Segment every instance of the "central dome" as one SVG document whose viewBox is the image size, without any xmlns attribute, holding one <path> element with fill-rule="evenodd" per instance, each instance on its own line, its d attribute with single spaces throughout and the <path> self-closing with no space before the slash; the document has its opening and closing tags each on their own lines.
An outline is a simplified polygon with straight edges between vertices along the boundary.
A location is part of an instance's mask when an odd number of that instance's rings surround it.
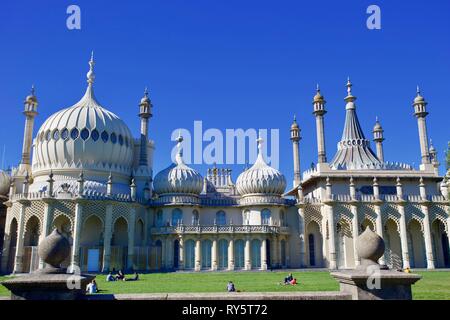
<svg viewBox="0 0 450 320">
<path fill-rule="evenodd" d="M 48 118 L 38 131 L 35 141 L 35 150 L 33 160 L 33 169 L 35 177 L 41 171 L 55 170 L 88 169 L 129 174 L 133 163 L 133 156 L 134 142 L 131 132 L 127 126 L 118 116 L 102 107 L 97 101 L 94 95 L 93 88 L 94 75 L 93 70 L 94 61 L 90 59 L 90 70 L 87 75 L 88 79 L 88 87 L 84 96 L 73 106 L 57 112 Z"/>
<path fill-rule="evenodd" d="M 240 174 L 237 179 L 236 184 L 237 190 L 241 196 L 257 194 L 274 195 L 281 195 L 284 191 L 286 187 L 286 180 L 283 174 L 268 165 L 265 161 L 261 151 L 262 145 L 261 147 L 262 140 L 258 138 L 258 145 L 259 151 L 257 159 L 253 166 Z"/>
</svg>

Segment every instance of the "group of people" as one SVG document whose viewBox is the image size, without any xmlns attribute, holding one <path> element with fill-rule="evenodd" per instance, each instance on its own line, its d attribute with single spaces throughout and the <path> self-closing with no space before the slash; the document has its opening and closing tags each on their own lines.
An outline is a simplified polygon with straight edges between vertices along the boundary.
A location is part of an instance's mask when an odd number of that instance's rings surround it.
<svg viewBox="0 0 450 320">
<path fill-rule="evenodd" d="M 117 274 L 117 275 L 114 276 L 111 271 L 107 276 L 106 279 L 107 282 L 116 281 L 135 281 L 139 280 L 139 276 L 137 272 L 135 272 L 133 277 L 131 278 L 126 278 L 125 275 L 122 270 L 119 270 Z"/>
</svg>

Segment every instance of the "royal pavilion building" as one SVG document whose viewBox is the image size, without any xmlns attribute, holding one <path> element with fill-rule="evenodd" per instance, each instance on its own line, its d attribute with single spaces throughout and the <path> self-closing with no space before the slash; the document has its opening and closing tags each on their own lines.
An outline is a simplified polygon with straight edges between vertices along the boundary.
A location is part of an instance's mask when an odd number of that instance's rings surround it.
<svg viewBox="0 0 450 320">
<path fill-rule="evenodd" d="M 380 262 L 394 268 L 433 268 L 450 267 L 449 238 L 449 181 L 438 173 L 437 151 L 429 143 L 426 123 L 427 103 L 418 90 L 413 102 L 414 115 L 417 119 L 422 163 L 417 170 L 408 164 L 385 162 L 383 152 L 384 133 L 378 119 L 373 129 L 374 152 L 358 120 L 351 82 L 347 81 L 346 115 L 343 133 L 334 156 L 329 160 L 325 147 L 325 101 L 319 89 L 314 97 L 312 110 L 316 121 L 318 163 L 302 173 L 300 163 L 301 131 L 295 119 L 290 129 L 293 152 L 294 183 L 289 189 L 284 175 L 267 164 L 263 154 L 264 142 L 258 138 L 258 155 L 255 164 L 241 172 L 234 183 L 230 169 L 213 167 L 203 176 L 184 162 L 182 148 L 183 137 L 178 137 L 178 151 L 173 164 L 153 175 L 154 142 L 149 138 L 148 126 L 153 107 L 146 90 L 139 104 L 140 131 L 137 139 L 120 118 L 102 106 L 94 96 L 94 61 L 91 57 L 86 92 L 79 102 L 50 116 L 33 137 L 33 129 L 38 110 L 38 100 L 33 89 L 24 103 L 25 126 L 21 162 L 10 175 L 0 171 L 0 196 L 4 230 L 1 272 L 6 273 L 30 272 L 44 266 L 37 256 L 37 244 L 55 228 L 69 238 L 72 253 L 64 264 L 76 270 L 95 272 L 128 269 L 147 271 L 170 270 L 265 270 L 275 268 L 354 268 L 361 262 L 355 251 L 355 238 L 368 226 L 384 239 L 387 249 Z"/>
</svg>

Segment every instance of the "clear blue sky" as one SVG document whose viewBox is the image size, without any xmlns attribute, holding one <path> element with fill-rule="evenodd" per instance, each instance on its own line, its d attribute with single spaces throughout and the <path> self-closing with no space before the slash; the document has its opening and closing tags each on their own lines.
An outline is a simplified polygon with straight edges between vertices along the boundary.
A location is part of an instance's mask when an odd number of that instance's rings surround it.
<svg viewBox="0 0 450 320">
<path fill-rule="evenodd" d="M 96 96 L 103 105 L 121 117 L 137 137 L 139 131 L 138 104 L 145 86 L 149 86 L 155 112 L 150 125 L 151 137 L 156 141 L 155 172 L 169 165 L 172 145 L 170 133 L 178 127 L 192 128 L 194 120 L 202 120 L 204 128 L 280 128 L 280 168 L 290 182 L 292 178 L 292 150 L 289 138 L 289 126 L 295 113 L 302 129 L 301 154 L 302 170 L 316 159 L 315 126 L 311 102 L 318 82 L 327 101 L 326 138 L 328 158 L 332 159 L 342 132 L 345 113 L 344 102 L 346 77 L 350 76 L 354 84 L 353 92 L 357 97 L 358 114 L 367 138 L 371 138 L 375 118 L 378 114 L 385 131 L 385 158 L 390 161 L 400 161 L 418 165 L 420 156 L 417 126 L 411 103 L 418 83 L 429 103 L 428 130 L 442 162 L 449 138 L 450 68 L 450 1 L 337 1 L 333 0 L 303 1 L 172 0 L 150 1 L 37 1 L 3 0 L 0 4 L 0 103 L 2 123 L 0 127 L 0 153 L 6 144 L 6 165 L 16 165 L 20 159 L 23 130 L 22 102 L 34 82 L 40 103 L 35 132 L 49 115 L 78 101 L 85 89 L 90 51 L 94 49 L 96 60 Z M 374 3 L 381 7 L 382 30 L 366 29 L 366 7 Z M 81 30 L 67 30 L 66 25 L 66 9 L 72 3 L 81 7 Z M 204 174 L 205 166 L 194 166 Z M 243 167 L 236 165 L 234 175 Z"/>
</svg>

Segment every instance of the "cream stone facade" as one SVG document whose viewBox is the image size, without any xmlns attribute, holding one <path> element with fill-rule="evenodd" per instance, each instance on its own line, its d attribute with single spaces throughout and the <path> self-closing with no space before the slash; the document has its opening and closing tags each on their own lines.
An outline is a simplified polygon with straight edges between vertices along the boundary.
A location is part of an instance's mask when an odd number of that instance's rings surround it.
<svg viewBox="0 0 450 320">
<path fill-rule="evenodd" d="M 355 268 L 360 262 L 355 249 L 355 238 L 368 226 L 385 239 L 387 251 L 380 261 L 394 268 L 414 267 L 429 268 L 450 267 L 448 179 L 438 175 L 438 163 L 435 149 L 428 145 L 426 125 L 426 102 L 418 90 L 413 105 L 418 124 L 421 153 L 421 164 L 418 170 L 407 164 L 385 162 L 383 151 L 384 132 L 378 119 L 373 130 L 376 152 L 372 151 L 358 120 L 351 82 L 347 82 L 346 117 L 342 138 L 333 159 L 328 162 L 325 147 L 325 101 L 319 89 L 313 99 L 313 108 L 317 129 L 317 164 L 302 173 L 300 164 L 301 144 L 300 127 L 295 119 L 290 129 L 293 146 L 294 184 L 286 191 L 286 180 L 283 174 L 267 164 L 262 151 L 265 143 L 259 138 L 257 160 L 251 167 L 243 171 L 234 183 L 229 168 L 209 168 L 205 177 L 184 163 L 181 145 L 182 137 L 178 137 L 178 152 L 174 163 L 154 176 L 153 171 L 154 142 L 149 139 L 149 125 L 153 106 L 146 91 L 139 104 L 140 136 L 136 140 L 127 126 L 119 117 L 105 109 L 94 97 L 94 57 L 89 62 L 86 92 L 79 102 L 50 116 L 42 125 L 33 140 L 33 129 L 38 103 L 34 90 L 26 99 L 24 113 L 26 119 L 21 164 L 9 175 L 0 174 L 0 190 L 6 201 L 7 209 L 1 267 L 2 272 L 28 272 L 45 266 L 37 257 L 37 244 L 56 227 L 70 239 L 71 255 L 64 264 L 76 270 L 95 272 L 125 269 L 148 271 L 169 270 L 265 270 L 275 268 Z"/>
</svg>

